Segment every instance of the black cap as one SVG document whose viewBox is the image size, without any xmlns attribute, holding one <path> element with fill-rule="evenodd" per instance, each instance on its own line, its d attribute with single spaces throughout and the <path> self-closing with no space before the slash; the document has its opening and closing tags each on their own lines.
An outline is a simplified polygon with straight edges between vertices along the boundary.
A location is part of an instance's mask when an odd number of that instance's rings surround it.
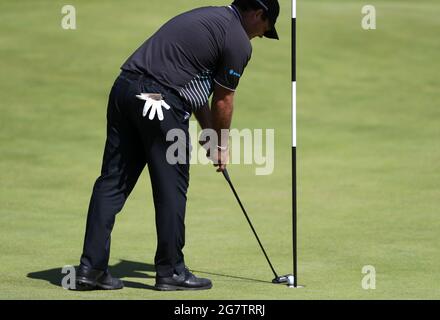
<svg viewBox="0 0 440 320">
<path fill-rule="evenodd" d="M 280 11 L 280 7 L 278 1 L 279 0 L 252 0 L 254 1 L 260 5 L 265 12 L 269 20 L 271 26 L 271 30 L 267 31 L 264 35 L 266 37 L 271 39 L 275 39 L 279 40 L 279 37 L 275 27 L 275 24 L 278 17 Z"/>
</svg>

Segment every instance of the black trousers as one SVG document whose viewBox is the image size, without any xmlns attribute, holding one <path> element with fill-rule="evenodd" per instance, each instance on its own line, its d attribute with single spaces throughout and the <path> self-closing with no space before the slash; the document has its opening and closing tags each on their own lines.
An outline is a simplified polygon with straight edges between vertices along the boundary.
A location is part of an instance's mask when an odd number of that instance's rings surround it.
<svg viewBox="0 0 440 320">
<path fill-rule="evenodd" d="M 157 235 L 157 249 L 155 257 L 156 275 L 163 277 L 171 276 L 175 272 L 180 273 L 184 267 L 184 256 L 182 250 L 185 243 L 185 227 L 184 223 L 189 175 L 190 140 L 188 130 L 191 110 L 176 94 L 160 85 L 153 79 L 123 71 L 116 80 L 110 92 L 107 113 L 107 135 L 100 176 L 95 182 L 89 206 L 83 251 L 81 258 L 81 264 L 100 270 L 106 270 L 109 262 L 111 236 L 116 214 L 120 212 L 134 187 L 144 167 L 148 165 L 153 193 Z M 162 93 L 165 101 L 171 106 L 170 110 L 163 109 L 164 118 L 161 122 L 157 116 L 152 120 L 141 115 L 145 101 L 135 98 L 140 92 L 153 93 Z M 181 129 L 187 139 L 178 143 L 185 143 L 185 156 L 180 155 L 181 163 L 170 164 L 166 157 L 167 149 L 175 141 L 166 141 L 168 130 Z"/>
</svg>

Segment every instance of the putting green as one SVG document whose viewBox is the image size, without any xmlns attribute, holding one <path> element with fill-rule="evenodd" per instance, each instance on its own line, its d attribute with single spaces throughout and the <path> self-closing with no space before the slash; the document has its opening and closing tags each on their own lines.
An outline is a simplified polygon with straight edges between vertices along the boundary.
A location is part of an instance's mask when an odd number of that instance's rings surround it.
<svg viewBox="0 0 440 320">
<path fill-rule="evenodd" d="M 215 285 L 212 290 L 196 292 L 157 292 L 150 289 L 154 284 L 153 260 L 156 242 L 151 191 L 147 173 L 143 174 L 125 207 L 118 216 L 112 239 L 111 265 L 114 274 L 123 278 L 127 288 L 114 292 L 71 292 L 60 288 L 62 265 L 77 265 L 81 253 L 87 207 L 93 183 L 99 173 L 105 135 L 105 112 L 107 95 L 120 65 L 157 27 L 179 12 L 207 4 L 206 0 L 168 1 L 73 1 L 77 11 L 77 30 L 65 31 L 61 27 L 63 1 L 1 1 L 0 6 L 0 247 L 0 299 L 353 299 L 440 298 L 439 247 L 440 150 L 438 53 L 440 49 L 438 39 L 440 4 L 435 1 L 373 1 L 377 11 L 377 30 L 363 31 L 360 26 L 363 1 L 298 1 L 298 67 L 299 281 L 305 288 L 296 290 L 268 283 L 273 277 L 225 180 L 210 166 L 196 165 L 192 167 L 186 225 L 186 263 L 200 275 L 210 277 Z M 253 57 L 238 89 L 233 124 L 235 128 L 275 128 L 275 171 L 270 176 L 255 176 L 255 166 L 231 165 L 228 171 L 278 273 L 291 273 L 291 226 L 290 19 L 290 1 L 281 0 L 282 11 L 278 26 L 281 42 L 254 39 Z M 376 290 L 362 290 L 362 267 L 370 264 L 376 268 Z M 208 1 L 220 5 L 223 1 Z"/>
</svg>

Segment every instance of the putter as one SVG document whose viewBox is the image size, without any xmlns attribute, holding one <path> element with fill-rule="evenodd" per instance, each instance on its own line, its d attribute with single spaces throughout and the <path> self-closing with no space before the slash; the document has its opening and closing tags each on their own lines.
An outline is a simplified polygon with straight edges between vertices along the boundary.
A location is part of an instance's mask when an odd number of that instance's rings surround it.
<svg viewBox="0 0 440 320">
<path fill-rule="evenodd" d="M 276 284 L 287 283 L 289 287 L 293 285 L 293 275 L 289 274 L 288 275 L 278 276 L 260 240 L 255 230 L 237 193 L 232 183 L 228 173 L 226 169 L 222 172 L 225 178 L 233 192 L 235 197 L 237 200 L 254 234 L 263 253 L 275 277 L 272 281 L 272 283 Z"/>
</svg>

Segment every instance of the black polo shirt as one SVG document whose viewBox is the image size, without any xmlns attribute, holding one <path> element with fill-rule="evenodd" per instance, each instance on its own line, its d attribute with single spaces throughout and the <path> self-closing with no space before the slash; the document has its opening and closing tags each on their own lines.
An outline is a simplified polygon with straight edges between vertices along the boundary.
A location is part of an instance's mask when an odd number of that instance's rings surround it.
<svg viewBox="0 0 440 320">
<path fill-rule="evenodd" d="M 174 89 L 195 110 L 204 105 L 208 100 L 213 91 L 214 82 L 232 91 L 236 89 L 246 66 L 251 57 L 252 49 L 250 41 L 241 23 L 241 17 L 237 9 L 233 6 L 226 7 L 203 7 L 182 14 L 172 19 L 164 25 L 150 38 L 143 43 L 128 59 L 122 66 L 121 69 L 151 76 L 164 86 Z"/>
</svg>

